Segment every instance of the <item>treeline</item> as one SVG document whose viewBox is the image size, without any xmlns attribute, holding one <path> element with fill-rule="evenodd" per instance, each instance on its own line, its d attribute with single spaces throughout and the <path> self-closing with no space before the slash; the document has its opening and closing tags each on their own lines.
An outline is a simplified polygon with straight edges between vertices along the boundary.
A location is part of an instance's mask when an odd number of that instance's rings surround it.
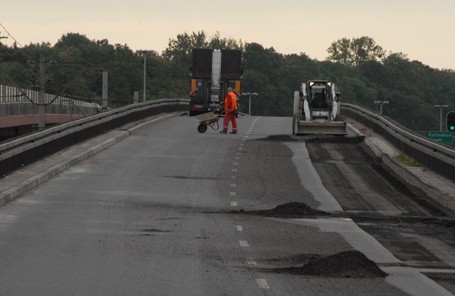
<svg viewBox="0 0 455 296">
<path fill-rule="evenodd" d="M 384 108 L 385 115 L 414 130 L 437 130 L 439 126 L 439 113 L 434 104 L 447 104 L 451 107 L 445 111 L 455 109 L 455 72 L 451 70 L 436 70 L 417 61 L 411 61 L 403 53 L 387 53 L 369 37 L 348 39 L 344 38 L 333 42 L 327 50 L 328 58 L 324 61 L 315 60 L 304 53 L 296 54 L 282 54 L 256 43 L 246 43 L 228 38 L 222 38 L 219 34 L 209 37 L 204 32 L 183 33 L 169 40 L 168 47 L 161 53 L 154 51 L 146 52 L 146 86 L 147 100 L 163 98 L 187 98 L 190 85 L 189 69 L 191 65 L 191 51 L 192 47 L 241 49 L 243 53 L 242 66 L 244 70 L 242 92 L 257 92 L 260 96 L 252 98 L 252 114 L 266 116 L 292 116 L 292 95 L 301 82 L 310 79 L 327 79 L 337 83 L 342 93 L 343 102 L 351 102 L 376 111 L 379 107 L 373 101 L 390 101 Z M 100 103 L 102 88 L 101 71 L 109 72 L 109 105 L 115 107 L 132 104 L 134 91 L 139 91 L 142 99 L 143 79 L 143 53 L 130 49 L 127 45 L 111 44 L 106 40 L 91 40 L 82 34 L 70 33 L 65 35 L 54 45 L 48 43 L 31 44 L 21 48 L 0 45 L 0 84 L 30 88 L 37 88 L 39 73 L 39 61 L 42 57 L 46 64 L 46 92 L 65 95 Z M 247 99 L 241 99 L 240 111 L 248 112 Z"/>
</svg>

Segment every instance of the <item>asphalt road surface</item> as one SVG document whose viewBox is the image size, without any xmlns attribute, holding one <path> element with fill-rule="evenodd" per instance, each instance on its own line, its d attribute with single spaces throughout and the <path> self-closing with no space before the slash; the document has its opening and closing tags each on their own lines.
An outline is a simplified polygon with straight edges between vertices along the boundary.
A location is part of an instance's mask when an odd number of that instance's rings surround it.
<svg viewBox="0 0 455 296">
<path fill-rule="evenodd" d="M 291 136 L 291 118 L 240 117 L 238 135 L 222 134 L 210 129 L 204 134 L 197 133 L 195 120 L 185 115 L 146 126 L 104 151 L 76 165 L 0 209 L 0 295 L 450 295 L 455 292 L 453 221 L 425 203 L 423 198 L 412 195 L 396 180 L 389 176 L 363 153 L 359 141 L 342 139 L 338 141 Z"/>
</svg>

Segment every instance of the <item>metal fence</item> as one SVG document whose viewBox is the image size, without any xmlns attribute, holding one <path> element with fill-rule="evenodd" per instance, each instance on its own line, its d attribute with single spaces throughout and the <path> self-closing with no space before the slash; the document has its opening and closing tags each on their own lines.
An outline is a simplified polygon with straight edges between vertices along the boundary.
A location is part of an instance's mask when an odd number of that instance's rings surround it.
<svg viewBox="0 0 455 296">
<path fill-rule="evenodd" d="M 39 91 L 26 89 L 22 89 L 17 87 L 10 86 L 0 85 L 0 103 L 12 103 L 16 102 L 29 103 L 38 103 Z M 84 106 L 89 103 L 80 100 L 76 100 L 63 96 L 58 96 L 46 93 L 44 97 L 44 103 L 48 104 L 52 102 L 52 104 L 63 105 L 71 105 Z"/>
<path fill-rule="evenodd" d="M 444 146 L 423 138 L 412 132 L 399 127 L 395 124 L 381 116 L 375 113 L 355 105 L 344 103 L 342 105 L 342 113 L 348 117 L 360 122 L 372 129 L 389 141 L 402 152 L 410 156 L 426 167 L 450 180 L 455 181 L 455 150 Z"/>
<path fill-rule="evenodd" d="M 24 115 L 37 113 L 37 108 L 39 100 L 39 91 L 33 90 L 23 89 L 16 87 L 0 85 L 0 116 Z M 44 99 L 44 104 L 46 104 L 45 111 L 46 113 L 57 114 L 55 113 L 64 114 L 70 114 L 81 113 L 85 115 L 90 115 L 96 113 L 96 109 L 100 106 L 96 104 L 74 99 L 68 97 L 49 94 L 45 94 Z"/>
</svg>

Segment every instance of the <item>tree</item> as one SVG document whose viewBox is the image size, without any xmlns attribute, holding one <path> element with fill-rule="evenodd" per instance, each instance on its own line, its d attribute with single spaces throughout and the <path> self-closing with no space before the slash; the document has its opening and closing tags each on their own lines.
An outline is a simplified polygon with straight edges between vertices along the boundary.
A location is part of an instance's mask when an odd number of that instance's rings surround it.
<svg viewBox="0 0 455 296">
<path fill-rule="evenodd" d="M 336 62 L 350 66 L 356 66 L 368 61 L 379 61 L 385 56 L 385 52 L 381 46 L 377 45 L 373 39 L 369 37 L 364 36 L 359 38 L 353 38 L 350 40 L 346 38 L 339 39 L 331 44 L 327 51 L 329 55 L 327 59 L 330 61 Z"/>
</svg>

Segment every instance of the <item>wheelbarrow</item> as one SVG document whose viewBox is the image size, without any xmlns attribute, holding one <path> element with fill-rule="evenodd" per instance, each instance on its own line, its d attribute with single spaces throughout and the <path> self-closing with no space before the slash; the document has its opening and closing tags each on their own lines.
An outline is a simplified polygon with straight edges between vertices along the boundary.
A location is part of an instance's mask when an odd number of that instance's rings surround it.
<svg viewBox="0 0 455 296">
<path fill-rule="evenodd" d="M 199 125 L 198 124 L 197 129 L 199 133 L 203 133 L 207 131 L 208 127 L 212 128 L 214 130 L 218 130 L 219 128 L 219 118 L 222 116 L 223 112 L 219 114 L 215 114 L 214 112 L 209 112 L 201 114 L 194 116 L 194 118 L 198 121 Z"/>
</svg>

